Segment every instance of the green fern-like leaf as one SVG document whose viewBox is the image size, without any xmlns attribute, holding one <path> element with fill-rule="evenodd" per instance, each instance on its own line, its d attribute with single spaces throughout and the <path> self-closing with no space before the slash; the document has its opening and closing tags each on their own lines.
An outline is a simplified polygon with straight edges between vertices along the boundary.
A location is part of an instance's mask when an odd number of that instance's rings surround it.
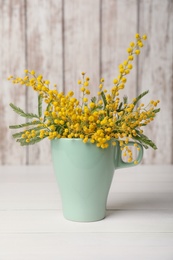
<svg viewBox="0 0 173 260">
<path fill-rule="evenodd" d="M 135 106 L 137 104 L 139 100 L 145 96 L 145 95 L 149 93 L 149 90 L 148 90 L 146 91 L 145 91 L 138 96 L 133 103 Z"/>
<path fill-rule="evenodd" d="M 125 94 L 125 96 L 123 96 L 123 103 L 126 104 L 128 103 L 128 98 Z"/>
<path fill-rule="evenodd" d="M 157 149 L 157 147 L 153 141 L 148 138 L 148 137 L 143 134 L 142 134 L 137 130 L 136 129 L 137 134 L 138 135 L 132 138 L 136 140 L 137 140 L 146 148 L 148 148 L 148 146 L 152 147 L 155 151 Z"/>
<path fill-rule="evenodd" d="M 10 106 L 13 110 L 15 112 L 21 116 L 27 118 L 39 118 L 39 116 L 35 114 L 31 113 L 25 113 L 23 110 L 11 103 L 10 102 Z"/>
<path fill-rule="evenodd" d="M 14 139 L 15 138 L 20 138 L 24 133 L 24 131 L 18 133 L 16 133 L 12 135 Z"/>
<path fill-rule="evenodd" d="M 50 111 L 51 105 L 52 105 L 52 101 L 50 101 L 47 106 L 46 109 L 46 111 Z"/>
<path fill-rule="evenodd" d="M 105 110 L 107 103 L 106 97 L 104 92 L 102 90 L 101 95 L 103 101 L 104 107 Z"/>
<path fill-rule="evenodd" d="M 38 116 L 41 117 L 42 115 L 42 102 L 43 98 L 41 94 L 39 95 L 38 96 Z"/>
<path fill-rule="evenodd" d="M 123 104 L 122 102 L 121 102 L 117 110 L 115 111 L 119 112 L 123 110 L 122 108 Z"/>
<path fill-rule="evenodd" d="M 153 112 L 156 113 L 160 112 L 160 108 L 156 109 L 154 109 Z"/>
<path fill-rule="evenodd" d="M 32 145 L 39 142 L 45 138 L 46 137 L 42 138 L 41 138 L 37 136 L 36 137 L 31 139 L 30 142 L 26 142 L 26 139 L 22 138 L 15 140 L 20 143 L 21 146 L 30 145 Z"/>
<path fill-rule="evenodd" d="M 95 96 L 91 98 L 91 102 L 96 103 L 97 98 Z"/>
<path fill-rule="evenodd" d="M 32 131 L 33 130 L 39 133 L 40 129 L 41 130 L 46 128 L 42 126 L 38 127 L 34 127 L 29 129 L 28 131 Z M 25 133 L 25 129 L 24 131 L 16 133 L 12 135 L 14 139 L 15 138 L 20 138 L 22 135 L 23 134 Z"/>
<path fill-rule="evenodd" d="M 17 125 L 12 125 L 8 127 L 11 129 L 16 129 L 29 126 L 34 125 L 40 124 L 40 121 L 36 121 L 32 122 L 28 122 L 23 124 Z"/>
</svg>

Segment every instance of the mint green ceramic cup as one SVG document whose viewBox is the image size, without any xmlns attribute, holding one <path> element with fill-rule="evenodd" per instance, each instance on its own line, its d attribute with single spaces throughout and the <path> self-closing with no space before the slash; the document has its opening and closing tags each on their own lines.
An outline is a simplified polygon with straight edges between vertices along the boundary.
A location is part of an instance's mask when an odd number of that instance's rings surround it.
<svg viewBox="0 0 173 260">
<path fill-rule="evenodd" d="M 83 222 L 97 221 L 106 217 L 106 206 L 108 194 L 111 184 L 114 172 L 116 169 L 135 166 L 133 162 L 127 163 L 122 160 L 122 153 L 118 141 L 116 146 L 109 145 L 108 149 L 103 149 L 96 147 L 96 145 L 89 143 L 84 144 L 81 139 L 69 139 L 64 138 L 60 139 L 55 139 L 51 141 L 52 158 L 54 169 L 58 184 L 62 200 L 63 214 L 66 219 L 74 221 Z M 139 143 L 140 149 L 137 160 L 140 164 L 143 156 L 143 148 Z M 129 142 L 128 146 L 133 146 L 134 142 Z"/>
</svg>

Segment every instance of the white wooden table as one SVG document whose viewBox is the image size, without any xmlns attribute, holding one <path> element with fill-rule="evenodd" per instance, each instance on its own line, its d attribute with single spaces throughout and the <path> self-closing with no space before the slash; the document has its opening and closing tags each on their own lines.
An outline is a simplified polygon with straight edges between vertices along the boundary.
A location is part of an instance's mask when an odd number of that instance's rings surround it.
<svg viewBox="0 0 173 260">
<path fill-rule="evenodd" d="M 129 169 L 118 170 L 115 173 L 108 200 L 108 206 L 107 217 L 101 221 L 89 223 L 78 223 L 65 220 L 62 216 L 60 195 L 51 166 L 0 166 L 0 260 L 64 260 L 68 259 L 77 260 L 140 260 L 173 260 L 173 166 L 159 166 L 140 166 Z"/>
</svg>

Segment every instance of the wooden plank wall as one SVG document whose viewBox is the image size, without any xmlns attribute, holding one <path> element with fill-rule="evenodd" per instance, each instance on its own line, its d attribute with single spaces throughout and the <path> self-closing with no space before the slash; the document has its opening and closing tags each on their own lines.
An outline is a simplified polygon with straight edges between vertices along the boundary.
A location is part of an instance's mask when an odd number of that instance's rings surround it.
<svg viewBox="0 0 173 260">
<path fill-rule="evenodd" d="M 18 106 L 32 112 L 36 107 L 36 97 L 34 93 L 30 92 L 23 87 L 13 86 L 5 79 L 10 75 L 23 75 L 24 68 L 33 69 L 42 74 L 53 83 L 58 83 L 58 88 L 66 92 L 70 89 L 75 90 L 76 96 L 79 96 L 78 87 L 76 83 L 80 76 L 80 71 L 86 71 L 91 78 L 92 92 L 94 94 L 99 83 L 100 77 L 104 77 L 106 86 L 111 88 L 112 80 L 118 74 L 117 65 L 126 58 L 126 49 L 136 32 L 148 34 L 148 40 L 128 80 L 124 94 L 128 95 L 130 99 L 136 96 L 139 92 L 149 89 L 150 93 L 145 102 L 151 99 L 157 98 L 161 100 L 161 112 L 156 120 L 146 129 L 146 133 L 156 142 L 159 150 L 155 151 L 148 149 L 145 153 L 143 163 L 148 164 L 173 164 L 173 158 L 173 0 L 72 0 L 0 0 L 0 164 L 45 164 L 50 163 L 50 142 L 46 140 L 36 145 L 28 147 L 20 147 L 12 138 L 8 125 L 24 122 L 10 110 L 8 105 L 11 101 Z"/>
</svg>

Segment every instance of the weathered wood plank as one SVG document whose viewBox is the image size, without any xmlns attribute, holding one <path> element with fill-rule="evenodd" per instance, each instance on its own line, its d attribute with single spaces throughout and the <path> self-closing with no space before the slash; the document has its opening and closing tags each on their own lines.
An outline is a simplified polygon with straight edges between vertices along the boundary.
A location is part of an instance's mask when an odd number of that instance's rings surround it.
<svg viewBox="0 0 173 260">
<path fill-rule="evenodd" d="M 168 233 L 173 232 L 173 217 L 172 219 L 173 209 L 163 210 L 133 210 L 122 210 L 114 211 L 108 210 L 106 218 L 102 221 L 95 222 L 81 223 L 70 221 L 64 220 L 61 210 L 37 210 L 9 211 L 11 210 L 4 211 L 0 211 L 0 233 L 19 233 L 17 234 L 26 233 L 55 233 L 62 232 L 60 233 L 81 232 L 92 232 L 109 233 L 126 232 L 133 233 L 131 232 L 147 233 L 151 232 L 156 233 Z"/>
<path fill-rule="evenodd" d="M 100 42 L 99 38 L 100 32 L 100 27 L 99 23 L 100 17 L 100 0 L 94 0 L 96 1 L 90 0 L 87 1 L 83 0 L 65 0 L 64 3 L 64 40 L 65 60 L 64 58 L 65 66 L 64 76 L 65 78 L 65 89 L 66 93 L 70 90 L 74 90 L 76 94 L 76 97 L 79 97 L 79 87 L 77 84 L 77 80 L 81 78 L 81 72 L 83 71 L 87 73 L 91 80 L 91 87 L 90 87 L 92 94 L 97 93 L 97 88 L 99 83 L 100 61 Z"/>
<path fill-rule="evenodd" d="M 27 1 L 27 63 L 29 70 L 34 70 L 41 74 L 53 84 L 57 83 L 59 90 L 62 90 L 63 78 L 62 73 L 62 0 L 54 1 L 42 1 L 38 0 L 36 1 Z M 29 164 L 33 164 L 46 163 L 50 162 L 50 141 L 46 140 L 34 146 L 27 147 L 29 148 L 28 161 Z M 32 92 L 32 90 L 27 93 L 28 107 L 28 111 L 32 111 L 35 107 L 36 110 L 37 100 L 37 94 Z"/>
<path fill-rule="evenodd" d="M 105 85 L 110 89 L 113 85 L 112 80 L 117 77 L 119 73 L 118 69 L 118 65 L 128 58 L 128 54 L 126 50 L 129 46 L 129 43 L 134 40 L 134 36 L 136 32 L 137 28 L 137 1 L 135 0 L 126 1 L 116 0 L 102 0 L 102 20 L 101 47 L 102 47 L 101 52 L 102 55 L 101 66 L 102 75 L 105 79 Z M 120 97 L 126 95 L 129 97 L 129 101 L 136 96 L 137 91 L 136 76 L 137 75 L 136 60 L 132 63 L 134 67 L 130 74 L 131 75 L 127 75 L 127 81 L 126 88 L 120 92 Z"/>
<path fill-rule="evenodd" d="M 137 0 L 132 0 L 128 1 L 114 0 L 109 1 L 107 0 L 102 0 L 101 12 L 102 16 L 101 21 L 101 73 L 105 80 L 105 87 L 110 90 L 113 85 L 113 79 L 118 77 L 119 73 L 118 65 L 123 63 L 124 60 L 127 60 L 128 54 L 126 50 L 129 46 L 129 43 L 133 41 L 137 30 L 137 21 L 138 23 L 137 14 Z M 123 99 L 123 95 L 127 95 L 129 103 L 136 96 L 137 92 L 137 59 L 132 62 L 133 66 L 134 66 L 129 75 L 127 75 L 127 82 L 125 86 L 125 89 L 120 91 L 119 94 L 120 99 Z M 135 152 L 137 151 L 133 151 L 133 155 L 135 156 Z M 125 13 L 126 19 L 123 18 Z M 126 158 L 123 159 L 126 161 Z"/>
<path fill-rule="evenodd" d="M 141 34 L 146 33 L 148 34 L 148 40 L 145 51 L 141 55 L 139 62 L 139 71 L 138 82 L 139 90 L 142 91 L 149 89 L 151 94 L 145 99 L 146 103 L 151 99 L 160 99 L 161 112 L 158 114 L 158 118 L 148 127 L 146 128 L 146 132 L 156 143 L 158 147 L 159 151 L 149 150 L 144 154 L 144 163 L 163 163 L 167 164 L 172 163 L 172 149 L 173 145 L 172 134 L 173 121 L 172 112 L 173 107 L 172 92 L 172 61 L 173 49 L 172 45 L 173 41 L 173 0 L 160 1 L 154 0 L 152 1 L 141 1 L 140 3 L 139 30 Z"/>
<path fill-rule="evenodd" d="M 15 233 L 9 234 L 0 234 L 0 243 L 1 247 L 0 256 L 3 260 L 17 260 L 21 259 L 30 260 L 39 260 L 37 259 L 45 260 L 50 259 L 54 260 L 56 259 L 67 260 L 75 258 L 85 260 L 93 260 L 98 259 L 102 260 L 107 259 L 116 259 L 122 260 L 134 259 L 132 260 L 145 259 L 159 260 L 166 259 L 172 259 L 173 251 L 172 245 L 173 243 L 173 234 L 164 232 L 164 233 L 145 232 L 141 233 L 135 230 L 131 233 L 127 232 L 118 232 L 112 233 L 105 232 L 99 233 L 98 229 L 92 231 L 91 233 L 87 232 L 77 232 L 78 228 L 82 226 L 81 222 L 76 225 L 77 227 L 75 232 L 64 232 L 41 233 L 31 233 L 31 232 L 24 234 Z M 88 226 L 89 223 L 83 225 Z M 94 226 L 94 223 L 90 224 Z"/>
<path fill-rule="evenodd" d="M 0 164 L 26 164 L 26 149 L 19 146 L 11 136 L 13 131 L 9 130 L 8 125 L 19 124 L 25 120 L 18 117 L 12 110 L 9 106 L 10 101 L 11 102 L 25 109 L 25 91 L 24 87 L 12 86 L 12 83 L 7 81 L 7 77 L 12 74 L 13 75 L 21 75 L 21 73 L 25 67 L 25 4 L 24 6 L 25 1 L 14 1 L 6 0 L 4 1 L 0 0 L 0 37 L 1 41 L 0 50 L 0 77 L 1 81 L 0 94 L 0 157 Z"/>
<path fill-rule="evenodd" d="M 19 146 L 11 137 L 12 132 L 8 130 L 8 125 L 20 123 L 24 121 L 13 113 L 7 104 L 13 102 L 22 108 L 27 107 L 28 111 L 36 110 L 37 97 L 35 93 L 29 92 L 25 93 L 26 89 L 16 86 L 9 88 L 10 83 L 5 80 L 9 74 L 22 75 L 22 71 L 27 67 L 43 74 L 54 83 L 58 83 L 58 88 L 63 90 L 63 82 L 66 92 L 71 89 L 75 90 L 77 98 L 79 95 L 79 88 L 77 84 L 81 71 L 86 71 L 91 80 L 92 94 L 96 93 L 100 76 L 105 77 L 105 86 L 111 87 L 112 78 L 116 77 L 118 71 L 117 67 L 120 62 L 126 58 L 126 51 L 127 45 L 132 39 L 138 28 L 141 34 L 147 33 L 149 39 L 139 59 L 138 75 L 135 65 L 128 79 L 125 90 L 121 94 L 127 94 L 130 99 L 143 90 L 150 88 L 150 95 L 145 100 L 145 104 L 151 99 L 157 98 L 161 99 L 161 112 L 155 122 L 146 128 L 146 132 L 158 145 L 159 151 L 147 150 L 144 157 L 144 163 L 163 163 L 168 164 L 173 163 L 172 138 L 173 129 L 172 118 L 172 69 L 173 15 L 173 0 L 160 1 L 156 0 L 151 1 L 123 0 L 97 0 L 93 1 L 75 0 L 23 1 L 0 0 L 0 35 L 1 39 L 0 72 L 1 83 L 0 108 L 0 164 L 26 164 L 46 163 L 50 162 L 49 140 L 29 148 L 26 157 L 26 148 Z M 27 16 L 24 15 L 27 10 Z"/>
</svg>

